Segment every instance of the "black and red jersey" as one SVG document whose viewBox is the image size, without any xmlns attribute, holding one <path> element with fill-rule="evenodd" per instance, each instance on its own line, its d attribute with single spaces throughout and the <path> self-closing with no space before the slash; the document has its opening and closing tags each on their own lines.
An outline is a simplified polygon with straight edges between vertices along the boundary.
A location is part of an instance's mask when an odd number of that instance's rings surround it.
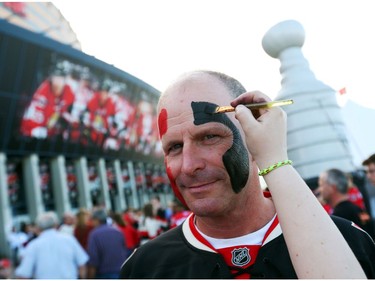
<svg viewBox="0 0 375 281">
<path fill-rule="evenodd" d="M 236 277 L 222 255 L 217 251 L 196 237 L 193 230 L 189 225 L 189 218 L 183 224 L 168 231 L 156 238 L 146 243 L 135 251 L 122 266 L 120 278 L 143 279 L 212 279 L 231 279 Z M 246 273 L 253 278 L 260 278 L 273 279 L 278 278 L 295 279 L 297 276 L 290 258 L 287 247 L 280 225 L 273 226 L 258 251 L 255 261 L 246 269 Z M 350 221 L 338 217 L 332 216 L 333 220 L 345 238 L 360 263 L 368 278 L 375 278 L 375 244 L 368 234 L 352 225 Z"/>
</svg>

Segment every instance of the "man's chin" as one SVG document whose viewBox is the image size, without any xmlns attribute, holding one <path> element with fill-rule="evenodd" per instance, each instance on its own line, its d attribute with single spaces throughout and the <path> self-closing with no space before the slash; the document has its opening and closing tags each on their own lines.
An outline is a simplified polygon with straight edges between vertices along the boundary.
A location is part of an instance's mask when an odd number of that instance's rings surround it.
<svg viewBox="0 0 375 281">
<path fill-rule="evenodd" d="M 220 200 L 215 200 L 211 198 L 206 198 L 204 199 L 197 199 L 192 202 L 187 203 L 189 207 L 190 210 L 197 216 L 203 217 L 212 216 L 218 215 L 222 210 L 223 206 L 221 202 L 218 201 Z"/>
</svg>

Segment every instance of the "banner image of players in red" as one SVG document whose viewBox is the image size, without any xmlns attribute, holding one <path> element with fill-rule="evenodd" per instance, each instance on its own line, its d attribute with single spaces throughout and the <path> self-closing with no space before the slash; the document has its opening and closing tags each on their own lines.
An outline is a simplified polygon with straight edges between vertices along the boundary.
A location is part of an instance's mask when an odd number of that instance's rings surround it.
<svg viewBox="0 0 375 281">
<path fill-rule="evenodd" d="M 135 123 L 135 130 L 134 132 L 137 137 L 136 142 L 136 151 L 143 151 L 147 154 L 149 154 L 154 145 L 157 138 L 157 133 L 156 135 L 157 130 L 156 119 L 154 114 L 153 107 L 149 102 L 143 100 L 138 103 L 137 109 L 137 113 Z"/>
<path fill-rule="evenodd" d="M 65 114 L 67 115 L 75 99 L 75 97 L 71 88 L 66 82 L 66 67 L 62 64 L 58 64 L 53 70 L 49 77 L 43 81 L 34 94 L 30 104 L 25 113 L 21 125 L 21 132 L 23 135 L 37 138 L 45 138 L 61 134 L 63 130 Z"/>
<path fill-rule="evenodd" d="M 92 143 L 102 147 L 107 147 L 117 149 L 119 148 L 115 145 L 108 145 L 108 139 L 115 137 L 116 131 L 117 131 L 114 125 L 115 107 L 114 102 L 109 93 L 110 89 L 110 80 L 106 80 L 102 82 L 97 92 L 95 92 L 91 100 L 88 101 L 87 108 L 84 118 L 84 123 L 87 128 L 87 132 L 88 138 Z"/>
<path fill-rule="evenodd" d="M 74 102 L 69 113 L 70 114 L 65 114 L 65 118 L 68 123 L 68 125 L 64 133 L 64 139 L 68 140 L 72 142 L 80 142 L 82 131 L 85 127 L 83 123 L 83 116 L 87 109 L 87 105 L 93 97 L 98 85 L 98 82 L 94 74 L 91 73 L 89 68 L 76 65 L 71 67 L 71 74 L 67 76 L 66 82 L 72 90 L 75 96 Z"/>
<path fill-rule="evenodd" d="M 74 63 L 65 59 L 60 59 L 54 64 L 47 76 L 37 88 L 33 94 L 30 102 L 24 111 L 20 131 L 23 136 L 39 139 L 51 140 L 55 137 L 67 142 L 87 146 L 100 147 L 103 151 L 111 150 L 115 151 L 126 150 L 133 150 L 140 154 L 161 157 L 162 153 L 161 147 L 157 132 L 156 111 L 156 97 L 144 91 L 138 92 L 139 88 L 135 87 L 129 87 L 125 82 L 105 74 L 100 75 L 88 67 Z"/>
</svg>

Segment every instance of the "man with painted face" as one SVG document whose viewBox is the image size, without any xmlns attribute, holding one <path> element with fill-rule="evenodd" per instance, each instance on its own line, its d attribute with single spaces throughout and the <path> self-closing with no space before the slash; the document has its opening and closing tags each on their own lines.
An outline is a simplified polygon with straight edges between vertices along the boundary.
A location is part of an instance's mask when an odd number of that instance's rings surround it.
<svg viewBox="0 0 375 281">
<path fill-rule="evenodd" d="M 158 106 L 158 126 L 164 152 L 166 169 L 175 195 L 193 212 L 183 224 L 150 241 L 138 249 L 123 265 L 120 277 L 124 278 L 201 279 L 242 278 L 360 278 L 375 278 L 375 253 L 373 241 L 366 233 L 352 226 L 350 222 L 337 218 L 331 219 L 305 183 L 287 159 L 286 130 L 286 115 L 281 108 L 263 109 L 252 112 L 241 104 L 270 101 L 269 97 L 259 92 L 247 92 L 237 80 L 220 73 L 205 71 L 196 71 L 182 75 L 161 95 Z M 271 166 L 275 167 L 263 176 L 270 193 L 265 193 L 261 188 L 257 171 Z M 236 108 L 235 112 L 214 114 L 215 106 L 230 105 Z M 282 161 L 279 165 L 272 165 Z"/>
</svg>

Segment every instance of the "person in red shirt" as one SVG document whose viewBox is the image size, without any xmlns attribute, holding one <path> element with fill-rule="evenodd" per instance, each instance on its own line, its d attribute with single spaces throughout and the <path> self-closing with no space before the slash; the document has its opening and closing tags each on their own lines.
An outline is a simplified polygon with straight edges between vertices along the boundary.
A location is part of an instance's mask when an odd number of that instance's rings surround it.
<svg viewBox="0 0 375 281">
<path fill-rule="evenodd" d="M 363 196 L 362 194 L 356 185 L 354 184 L 353 179 L 351 174 L 347 174 L 348 182 L 349 188 L 348 186 L 348 191 L 349 201 L 350 201 L 359 207 L 363 210 L 366 211 L 366 209 Z"/>
<path fill-rule="evenodd" d="M 170 228 L 173 228 L 181 224 L 188 218 L 191 213 L 192 212 L 185 207 L 180 201 L 176 200 L 173 201 L 173 205 L 172 207 L 173 213 L 170 219 Z"/>
<path fill-rule="evenodd" d="M 361 192 L 358 187 L 354 184 L 353 179 L 351 174 L 347 174 L 349 187 L 348 188 L 348 193 L 349 201 L 358 206 L 362 211 L 360 214 L 360 219 L 363 225 L 365 230 L 373 237 L 375 237 L 375 235 L 372 224 L 371 219 L 371 217 L 368 212 L 365 205 L 363 196 Z"/>
<path fill-rule="evenodd" d="M 131 224 L 124 221 L 122 215 L 118 213 L 114 213 L 110 216 L 114 222 L 115 227 L 116 227 L 123 233 L 125 240 L 126 245 L 129 251 L 128 256 L 140 245 L 140 237 L 138 231 Z"/>
</svg>

